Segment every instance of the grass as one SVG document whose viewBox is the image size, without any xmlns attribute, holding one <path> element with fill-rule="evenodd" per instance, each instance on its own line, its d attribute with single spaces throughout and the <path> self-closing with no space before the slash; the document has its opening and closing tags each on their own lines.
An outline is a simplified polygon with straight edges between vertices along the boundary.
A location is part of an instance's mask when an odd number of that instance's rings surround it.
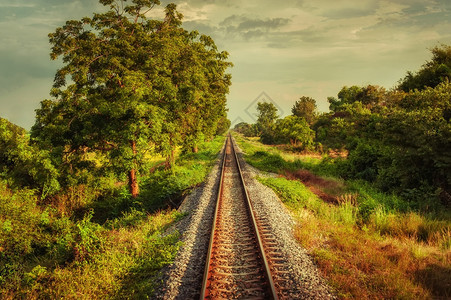
<svg viewBox="0 0 451 300">
<path fill-rule="evenodd" d="M 87 186 L 79 186 L 42 204 L 35 190 L 12 190 L 6 182 L 0 181 L 0 294 L 2 299 L 74 298 L 89 299 L 145 299 L 151 296 L 157 284 L 156 280 L 162 267 L 172 262 L 180 245 L 178 232 L 165 236 L 161 233 L 174 222 L 183 217 L 173 208 L 177 201 L 203 180 L 212 167 L 223 144 L 224 137 L 219 137 L 211 142 L 200 145 L 198 153 L 178 155 L 174 170 L 163 170 L 157 158 L 153 169 L 141 182 L 141 195 L 136 199 L 131 198 L 125 185 L 111 182 L 106 178 L 97 191 Z"/>
<path fill-rule="evenodd" d="M 295 236 L 308 251 L 316 262 L 321 272 L 333 287 L 340 299 L 418 299 L 447 298 L 451 297 L 451 236 L 449 212 L 443 212 L 438 215 L 426 215 L 412 209 L 408 200 L 389 194 L 385 194 L 373 187 L 370 183 L 361 181 L 347 181 L 334 177 L 339 164 L 334 160 L 311 157 L 304 158 L 259 144 L 255 139 L 249 140 L 239 135 L 234 134 L 240 147 L 244 150 L 246 161 L 255 167 L 267 172 L 278 173 L 280 177 L 261 176 L 258 180 L 272 188 L 291 211 L 296 221 Z M 297 172 L 302 168 L 312 173 L 313 180 L 307 180 L 309 186 L 304 185 L 298 178 L 288 176 Z M 315 189 L 319 189 L 336 200 L 326 202 Z"/>
<path fill-rule="evenodd" d="M 177 233 L 163 238 L 160 234 L 163 229 L 181 216 L 175 210 L 168 210 L 152 213 L 133 210 L 102 225 L 92 222 L 92 214 L 88 214 L 82 219 L 78 221 L 58 215 L 56 210 L 39 207 L 33 191 L 11 191 L 4 184 L 0 186 L 1 193 L 0 200 L 0 294 L 3 299 L 24 298 L 28 299 L 43 298 L 96 298 L 123 297 L 140 298 L 153 292 L 153 279 L 161 267 L 171 262 L 179 246 Z"/>
<path fill-rule="evenodd" d="M 74 247 L 74 257 L 71 262 L 48 269 L 40 265 L 35 266 L 29 273 L 25 273 L 25 278 L 31 278 L 25 285 L 25 291 L 19 294 L 19 296 L 53 298 L 70 298 L 74 297 L 93 298 L 111 297 L 124 298 L 143 298 L 154 290 L 152 279 L 157 273 L 161 267 L 171 262 L 179 246 L 177 234 L 161 237 L 160 232 L 167 225 L 177 219 L 177 214 L 173 211 L 165 211 L 151 215 L 147 215 L 133 226 L 121 227 L 109 230 L 99 227 L 93 230 L 93 224 L 87 220 L 77 226 L 79 237 Z M 34 274 L 37 267 L 40 272 L 33 277 L 28 274 Z"/>
</svg>

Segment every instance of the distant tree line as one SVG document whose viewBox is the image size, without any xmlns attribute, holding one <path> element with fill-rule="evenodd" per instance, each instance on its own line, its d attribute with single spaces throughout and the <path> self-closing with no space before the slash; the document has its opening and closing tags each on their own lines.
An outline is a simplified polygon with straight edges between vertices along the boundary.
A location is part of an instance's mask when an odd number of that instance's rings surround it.
<svg viewBox="0 0 451 300">
<path fill-rule="evenodd" d="M 308 97 L 301 97 L 292 107 L 292 115 L 281 119 L 277 119 L 277 109 L 270 103 L 258 104 L 259 116 L 256 124 L 239 123 L 234 129 L 248 136 L 259 136 L 262 142 L 269 144 L 289 143 L 302 150 L 311 150 L 316 149 L 327 153 L 328 148 L 349 153 L 347 159 L 341 161 L 341 176 L 347 178 L 362 179 L 373 182 L 382 190 L 396 192 L 425 206 L 429 205 L 426 200 L 440 198 L 445 205 L 451 205 L 451 87 L 449 80 L 451 76 L 451 46 L 441 45 L 432 48 L 432 59 L 424 64 L 417 73 L 408 72 L 406 76 L 398 82 L 397 87 L 388 91 L 382 87 L 373 85 L 344 87 L 340 90 L 337 96 L 328 98 L 330 112 L 320 114 L 316 112 L 315 100 Z"/>
<path fill-rule="evenodd" d="M 300 100 L 296 101 L 292 109 L 292 115 L 286 117 L 282 119 L 278 118 L 276 106 L 269 102 L 259 102 L 257 105 L 258 117 L 255 124 L 248 124 L 242 121 L 233 128 L 246 136 L 258 136 L 264 144 L 288 144 L 299 149 L 307 149 L 311 150 L 314 145 L 314 131 L 309 126 L 315 119 L 317 115 L 316 108 L 316 101 L 312 98 L 302 96 Z"/>
</svg>

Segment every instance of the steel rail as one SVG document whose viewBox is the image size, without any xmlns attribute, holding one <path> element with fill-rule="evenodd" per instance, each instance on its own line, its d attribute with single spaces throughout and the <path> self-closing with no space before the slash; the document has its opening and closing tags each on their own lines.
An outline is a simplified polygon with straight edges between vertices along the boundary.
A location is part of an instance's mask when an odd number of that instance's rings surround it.
<svg viewBox="0 0 451 300">
<path fill-rule="evenodd" d="M 263 262 L 264 263 L 265 275 L 268 281 L 271 293 L 272 299 L 278 299 L 278 297 L 273 280 L 270 269 L 265 253 L 262 241 L 259 232 L 256 219 L 255 217 L 254 210 L 252 203 L 250 200 L 248 191 L 246 187 L 241 168 L 237 154 L 235 150 L 235 146 L 233 140 L 230 135 L 229 135 L 232 146 L 232 150 L 235 156 L 242 184 L 242 188 L 243 188 L 247 204 L 252 220 L 253 227 L 255 232 Z"/>
<path fill-rule="evenodd" d="M 216 228 L 216 222 L 219 208 L 218 204 L 221 196 L 222 196 L 223 186 L 224 169 L 226 160 L 227 142 L 229 138 L 228 136 L 224 146 L 220 176 L 218 190 L 216 201 L 216 204 L 212 227 L 209 244 L 204 273 L 201 294 L 200 299 L 205 299 L 205 295 L 207 287 L 208 279 L 208 275 L 210 267 L 210 263 L 212 251 L 212 247 L 214 242 L 214 236 Z"/>
<path fill-rule="evenodd" d="M 205 299 L 209 281 L 208 277 L 211 263 L 212 249 L 213 248 L 217 217 L 218 216 L 219 204 L 220 199 L 223 193 L 223 188 L 224 168 L 227 155 L 227 145 L 230 141 L 232 151 L 235 159 L 239 174 L 242 189 L 244 193 L 246 205 L 250 216 L 253 229 L 257 240 L 258 250 L 262 259 L 265 276 L 269 286 L 269 290 L 271 299 L 278 299 L 278 297 L 267 259 L 265 253 L 261 237 L 260 236 L 256 220 L 253 210 L 253 206 L 250 200 L 248 191 L 246 187 L 241 168 L 235 148 L 235 145 L 230 134 L 229 133 L 224 147 L 223 158 L 221 169 L 220 180 L 216 201 L 216 205 L 212 228 L 206 261 L 201 292 L 200 299 Z"/>
</svg>

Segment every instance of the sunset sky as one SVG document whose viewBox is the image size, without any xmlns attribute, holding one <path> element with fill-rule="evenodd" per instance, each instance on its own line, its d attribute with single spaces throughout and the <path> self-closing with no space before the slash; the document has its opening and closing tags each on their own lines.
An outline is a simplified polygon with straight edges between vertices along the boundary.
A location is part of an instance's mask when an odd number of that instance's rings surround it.
<svg viewBox="0 0 451 300">
<path fill-rule="evenodd" d="M 178 3 L 178 9 L 185 17 L 183 26 L 189 30 L 195 29 L 202 33 L 212 36 L 219 48 L 230 52 L 230 60 L 235 65 L 231 70 L 233 83 L 228 97 L 229 119 L 234 123 L 241 120 L 252 122 L 250 111 L 256 98 L 264 92 L 279 106 L 282 115 L 289 115 L 291 106 L 301 96 L 310 96 L 317 100 L 319 111 L 328 110 L 327 97 L 336 95 L 343 86 L 372 84 L 392 88 L 409 70 L 415 71 L 431 57 L 430 48 L 440 44 L 451 44 L 451 0 L 400 0 L 390 1 L 368 0 L 295 0 L 276 1 L 272 0 L 206 0 L 189 1 L 162 1 L 163 6 L 171 2 Z M 48 98 L 55 71 L 61 65 L 49 59 L 50 46 L 47 35 L 67 20 L 80 18 L 106 9 L 95 0 L 0 0 L 0 116 L 28 129 L 34 122 L 34 111 L 42 100 Z M 163 7 L 150 12 L 149 17 L 161 18 Z"/>
</svg>

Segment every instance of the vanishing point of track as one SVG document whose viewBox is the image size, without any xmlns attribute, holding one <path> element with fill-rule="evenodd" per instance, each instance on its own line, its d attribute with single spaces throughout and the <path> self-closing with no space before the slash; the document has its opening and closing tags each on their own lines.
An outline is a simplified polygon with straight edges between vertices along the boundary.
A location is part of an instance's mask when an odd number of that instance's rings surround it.
<svg viewBox="0 0 451 300">
<path fill-rule="evenodd" d="M 232 139 L 228 135 L 224 151 L 220 181 L 215 212 L 206 263 L 201 293 L 201 299 L 278 299 L 278 292 L 271 271 L 277 268 L 277 257 L 273 259 L 265 251 L 274 252 L 272 246 L 275 242 L 275 238 L 271 236 L 264 224 L 255 216 L 243 178 L 239 161 L 235 152 Z M 267 258 L 271 259 L 270 264 Z"/>
</svg>

